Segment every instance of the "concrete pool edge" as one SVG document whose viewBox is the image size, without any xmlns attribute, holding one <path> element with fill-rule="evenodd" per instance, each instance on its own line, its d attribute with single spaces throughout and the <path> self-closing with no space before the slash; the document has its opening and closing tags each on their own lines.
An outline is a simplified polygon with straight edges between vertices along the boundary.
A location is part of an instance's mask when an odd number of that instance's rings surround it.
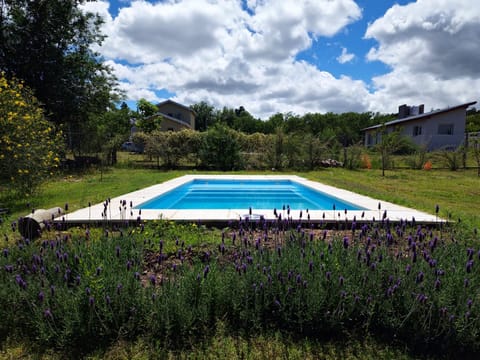
<svg viewBox="0 0 480 360">
<path fill-rule="evenodd" d="M 292 180 L 309 187 L 347 201 L 367 210 L 349 210 L 345 213 L 344 209 L 328 210 L 309 210 L 308 214 L 304 210 L 291 210 L 290 217 L 296 220 L 300 218 L 301 211 L 305 221 L 309 215 L 311 222 L 328 222 L 351 221 L 355 218 L 359 221 L 368 221 L 381 219 L 385 211 L 389 220 L 395 222 L 402 220 L 413 220 L 423 223 L 436 223 L 444 221 L 437 216 L 359 194 L 294 175 L 215 175 L 197 174 L 193 175 L 186 175 L 176 178 L 110 199 L 109 205 L 105 207 L 106 201 L 63 215 L 54 221 L 70 224 L 79 224 L 134 221 L 140 220 L 166 220 L 190 222 L 220 223 L 238 220 L 249 215 L 249 209 L 207 210 L 203 209 L 189 210 L 139 210 L 134 207 L 193 179 L 251 179 Z M 273 210 L 258 210 L 252 209 L 252 213 L 256 219 L 262 216 L 267 220 L 276 220 Z M 282 213 L 282 209 L 277 209 L 277 213 Z M 282 214 L 283 219 L 287 214 Z"/>
</svg>

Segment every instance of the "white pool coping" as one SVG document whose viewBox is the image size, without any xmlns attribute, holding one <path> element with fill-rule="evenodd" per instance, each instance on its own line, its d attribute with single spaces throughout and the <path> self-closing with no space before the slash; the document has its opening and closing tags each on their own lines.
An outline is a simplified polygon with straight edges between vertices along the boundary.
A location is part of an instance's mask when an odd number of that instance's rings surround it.
<svg viewBox="0 0 480 360">
<path fill-rule="evenodd" d="M 430 223 L 438 222 L 443 220 L 434 215 L 398 205 L 385 201 L 378 200 L 349 191 L 306 179 L 295 175 L 202 175 L 196 174 L 183 176 L 111 199 L 106 212 L 104 203 L 96 204 L 67 214 L 55 220 L 70 223 L 93 223 L 109 221 L 114 222 L 144 220 L 158 220 L 162 219 L 176 221 L 225 222 L 238 220 L 249 215 L 249 209 L 210 210 L 206 209 L 183 210 L 175 209 L 135 209 L 136 206 L 173 189 L 190 181 L 196 179 L 285 180 L 291 180 L 359 206 L 366 210 L 349 210 L 345 213 L 344 209 L 316 210 L 310 210 L 306 214 L 306 209 L 300 210 L 291 210 L 290 217 L 296 220 L 300 218 L 300 211 L 302 211 L 302 218 L 306 220 L 309 214 L 312 222 L 319 221 L 352 221 L 355 217 L 358 222 L 382 218 L 385 210 L 389 221 L 412 220 Z M 275 220 L 274 210 L 260 210 L 252 209 L 253 219 L 262 216 L 267 220 Z M 288 215 L 281 209 L 277 209 L 277 214 L 282 214 L 282 219 Z M 120 206 L 123 202 L 127 206 Z"/>
</svg>

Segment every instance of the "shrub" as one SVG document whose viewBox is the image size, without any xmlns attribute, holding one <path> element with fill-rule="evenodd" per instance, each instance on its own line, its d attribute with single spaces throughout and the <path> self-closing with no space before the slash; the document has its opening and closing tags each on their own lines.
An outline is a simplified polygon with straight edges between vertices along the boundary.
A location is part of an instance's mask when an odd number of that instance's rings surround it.
<svg viewBox="0 0 480 360">
<path fill-rule="evenodd" d="M 456 171 L 457 170 L 462 166 L 462 162 L 464 153 L 462 147 L 457 148 L 456 150 L 444 149 L 441 151 L 441 155 L 444 163 L 446 167 L 452 171 Z"/>
<path fill-rule="evenodd" d="M 237 139 L 238 135 L 236 131 L 231 129 L 224 125 L 217 124 L 212 128 L 211 128 L 203 134 L 203 141 L 201 145 L 199 153 L 201 161 L 204 166 L 224 171 L 229 170 L 241 169 L 242 167 L 240 160 L 240 147 Z"/>
<path fill-rule="evenodd" d="M 421 146 L 412 154 L 407 158 L 407 164 L 413 169 L 422 169 L 426 163 L 427 161 L 427 149 L 425 146 Z"/>
<path fill-rule="evenodd" d="M 24 86 L 22 82 L 17 79 L 7 79 L 4 74 L 0 72 L 0 176 L 1 182 L 17 192 L 27 194 L 35 190 L 44 179 L 52 174 L 59 164 L 59 153 L 62 148 L 63 142 L 61 132 L 56 130 L 53 125 L 45 119 L 43 112 L 37 100 L 30 89 Z"/>
<path fill-rule="evenodd" d="M 348 147 L 344 150 L 345 157 L 344 162 L 344 166 L 350 170 L 355 169 L 359 169 L 362 164 L 362 154 L 364 150 L 363 146 L 359 144 L 355 144 L 357 145 L 352 145 Z M 370 162 L 370 166 L 371 168 L 371 164 Z"/>
</svg>

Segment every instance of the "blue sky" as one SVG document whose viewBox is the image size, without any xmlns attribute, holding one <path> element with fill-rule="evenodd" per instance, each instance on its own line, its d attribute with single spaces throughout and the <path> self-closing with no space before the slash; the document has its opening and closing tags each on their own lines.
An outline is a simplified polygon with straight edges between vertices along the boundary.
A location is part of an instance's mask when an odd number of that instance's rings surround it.
<svg viewBox="0 0 480 360">
<path fill-rule="evenodd" d="M 470 0 L 399 0 L 395 1 L 359 0 L 216 0 L 184 0 L 144 1 L 112 0 L 87 3 L 85 7 L 102 15 L 105 21 L 103 31 L 108 37 L 99 51 L 120 80 L 130 105 L 142 97 L 154 103 L 170 98 L 187 105 L 205 101 L 217 108 L 243 106 L 255 116 L 264 119 L 276 113 L 287 113 L 367 111 L 385 113 L 395 112 L 401 104 L 425 104 L 426 110 L 446 107 L 479 100 L 480 76 L 480 43 L 480 7 L 473 7 Z"/>
</svg>

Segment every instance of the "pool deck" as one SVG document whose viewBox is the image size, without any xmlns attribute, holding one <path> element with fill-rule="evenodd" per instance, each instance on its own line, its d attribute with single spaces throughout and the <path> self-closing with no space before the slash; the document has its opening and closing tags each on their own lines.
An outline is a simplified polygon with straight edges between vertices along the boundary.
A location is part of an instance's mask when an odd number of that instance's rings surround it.
<svg viewBox="0 0 480 360">
<path fill-rule="evenodd" d="M 290 217 L 295 220 L 300 219 L 300 211 L 302 211 L 302 218 L 307 220 L 309 214 L 311 222 L 325 222 L 352 221 L 355 217 L 356 221 L 369 221 L 383 217 L 385 210 L 388 220 L 395 222 L 402 220 L 413 220 L 423 223 L 432 223 L 444 221 L 434 215 L 372 198 L 293 175 L 199 175 L 187 175 L 114 198 L 107 202 L 96 204 L 67 214 L 55 219 L 55 221 L 70 224 L 80 224 L 145 220 L 157 220 L 161 219 L 179 221 L 210 223 L 219 223 L 237 220 L 249 216 L 249 209 L 207 210 L 203 209 L 189 210 L 165 209 L 145 210 L 134 209 L 136 206 L 176 187 L 194 179 L 233 179 L 256 180 L 268 179 L 273 180 L 291 180 L 352 203 L 367 210 L 350 210 L 345 213 L 344 209 L 310 210 L 306 214 L 306 209 L 300 210 L 291 210 Z M 267 220 L 275 220 L 274 210 L 257 210 L 253 208 L 251 218 L 254 219 L 262 216 Z M 281 214 L 283 219 L 288 215 L 281 209 L 277 209 L 277 214 Z"/>
</svg>

